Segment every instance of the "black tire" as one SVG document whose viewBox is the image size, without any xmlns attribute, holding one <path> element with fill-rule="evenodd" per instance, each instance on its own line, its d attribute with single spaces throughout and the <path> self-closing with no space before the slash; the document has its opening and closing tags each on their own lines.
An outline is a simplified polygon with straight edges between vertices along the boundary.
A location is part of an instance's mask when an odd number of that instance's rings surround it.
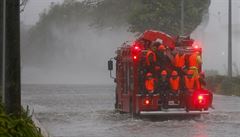
<svg viewBox="0 0 240 137">
<path fill-rule="evenodd" d="M 117 88 L 115 90 L 115 109 L 118 109 L 118 101 Z"/>
</svg>

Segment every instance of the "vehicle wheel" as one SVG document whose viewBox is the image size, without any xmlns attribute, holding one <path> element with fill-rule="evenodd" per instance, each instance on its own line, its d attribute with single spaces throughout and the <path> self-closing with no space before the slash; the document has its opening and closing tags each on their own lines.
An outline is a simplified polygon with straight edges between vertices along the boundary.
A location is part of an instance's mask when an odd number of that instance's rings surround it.
<svg viewBox="0 0 240 137">
<path fill-rule="evenodd" d="M 118 101 L 117 88 L 115 90 L 115 109 L 118 109 Z"/>
<path fill-rule="evenodd" d="M 116 96 L 115 109 L 118 109 L 118 97 L 116 93 L 115 97 Z"/>
</svg>

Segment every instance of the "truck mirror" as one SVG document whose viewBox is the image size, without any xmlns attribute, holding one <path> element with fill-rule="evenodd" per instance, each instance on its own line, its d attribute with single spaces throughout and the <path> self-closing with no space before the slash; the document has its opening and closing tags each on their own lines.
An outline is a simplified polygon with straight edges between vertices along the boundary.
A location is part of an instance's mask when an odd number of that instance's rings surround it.
<svg viewBox="0 0 240 137">
<path fill-rule="evenodd" d="M 111 71 L 113 70 L 113 62 L 114 61 L 110 60 L 108 62 L 108 70 Z"/>
</svg>

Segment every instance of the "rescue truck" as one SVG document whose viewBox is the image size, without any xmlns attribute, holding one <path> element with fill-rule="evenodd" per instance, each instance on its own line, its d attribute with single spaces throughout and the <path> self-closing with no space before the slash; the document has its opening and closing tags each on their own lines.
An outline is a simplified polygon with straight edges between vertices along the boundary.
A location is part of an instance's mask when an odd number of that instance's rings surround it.
<svg viewBox="0 0 240 137">
<path fill-rule="evenodd" d="M 203 114 L 209 114 L 209 109 L 212 103 L 212 93 L 207 89 L 203 88 L 202 82 L 200 82 L 200 87 L 189 90 L 184 86 L 184 78 L 187 74 L 189 68 L 187 59 L 194 53 L 198 52 L 199 56 L 202 57 L 202 49 L 198 43 L 189 37 L 174 37 L 160 31 L 148 30 L 139 36 L 136 40 L 131 43 L 126 42 L 116 50 L 116 56 L 108 61 L 108 68 L 111 78 L 113 78 L 116 84 L 115 93 L 116 97 L 115 101 L 115 109 L 120 112 L 131 113 L 135 115 L 155 115 L 194 114 L 198 115 Z M 161 87 L 160 76 L 163 69 L 167 76 L 167 84 L 169 85 L 171 74 L 177 72 L 179 76 L 179 88 L 175 93 L 171 90 L 170 86 L 166 86 L 166 88 Z M 155 61 L 150 66 L 146 57 L 151 47 L 155 43 L 162 45 L 165 51 L 164 56 L 153 56 L 151 60 Z M 184 54 L 186 62 L 183 68 L 178 69 L 173 65 L 174 56 L 179 53 Z M 153 78 L 152 90 L 148 90 L 146 86 L 146 82 L 148 75 Z M 200 64 L 197 69 L 195 69 L 197 77 L 202 71 L 202 65 Z M 115 68 L 115 77 L 112 72 Z M 158 49 L 155 49 L 157 55 Z M 204 81 L 204 76 L 201 80 Z M 161 59 L 165 57 L 165 60 Z M 114 61 L 116 65 L 114 66 Z"/>
</svg>

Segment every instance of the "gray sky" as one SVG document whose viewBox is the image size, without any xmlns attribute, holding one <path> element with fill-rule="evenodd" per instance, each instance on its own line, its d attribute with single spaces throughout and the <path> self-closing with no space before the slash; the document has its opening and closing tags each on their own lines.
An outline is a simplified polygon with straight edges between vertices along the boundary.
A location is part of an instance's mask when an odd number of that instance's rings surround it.
<svg viewBox="0 0 240 137">
<path fill-rule="evenodd" d="M 225 74 L 227 70 L 226 70 L 228 51 L 227 53 L 228 39 L 228 0 L 212 0 L 209 11 L 209 20 L 207 24 L 203 26 L 200 25 L 195 31 L 193 35 L 196 39 L 200 39 L 203 43 L 204 57 L 204 68 L 207 69 L 213 69 L 218 70 L 222 73 Z M 240 49 L 239 44 L 240 46 L 240 39 L 239 41 L 240 33 L 240 0 L 232 0 L 233 2 L 233 7 L 232 11 L 233 13 L 232 17 L 233 27 L 233 62 L 237 64 L 240 68 L 240 54 L 239 56 Z"/>
<path fill-rule="evenodd" d="M 36 23 L 39 18 L 39 13 L 43 12 L 44 9 L 48 9 L 48 8 L 52 1 L 53 2 L 62 2 L 65 0 L 29 0 L 29 1 L 26 6 L 24 11 L 21 15 L 21 19 L 24 23 L 28 25 L 32 25 Z"/>
</svg>

